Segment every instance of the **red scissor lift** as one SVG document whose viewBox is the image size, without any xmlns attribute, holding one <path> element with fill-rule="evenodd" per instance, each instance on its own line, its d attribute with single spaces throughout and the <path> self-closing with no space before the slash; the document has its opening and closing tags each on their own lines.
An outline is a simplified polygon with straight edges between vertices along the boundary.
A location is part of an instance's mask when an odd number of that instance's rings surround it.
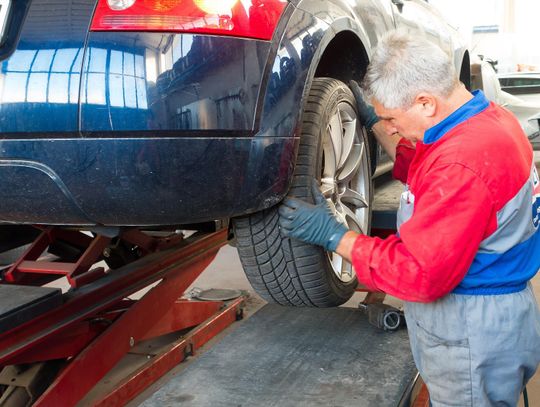
<svg viewBox="0 0 540 407">
<path fill-rule="evenodd" d="M 92 235 L 75 230 L 49 227 L 40 229 L 40 233 L 19 259 L 2 273 L 0 290 L 0 406 L 72 406 L 78 404 L 97 406 L 123 406 L 236 320 L 242 318 L 245 297 L 224 301 L 196 301 L 181 296 L 215 257 L 218 251 L 227 241 L 227 230 L 194 234 L 186 238 L 175 233 L 164 237 L 132 228 L 94 231 Z M 180 333 L 158 352 L 149 352 L 147 361 L 124 375 L 116 375 L 109 386 L 95 387 L 126 355 L 134 353 L 139 344 L 174 332 Z M 374 210 L 372 233 L 383 238 L 394 231 L 395 209 L 390 207 Z M 424 385 L 411 403 L 415 407 L 426 407 L 429 403 L 427 391 Z M 65 293 L 46 285 L 64 276 L 71 287 Z M 375 304 L 384 302 L 384 293 L 368 292 L 363 304 Z M 129 297 L 146 288 L 146 292 L 136 300 Z M 45 253 L 59 251 L 61 256 L 52 259 Z M 368 291 L 359 286 L 358 291 Z"/>
<path fill-rule="evenodd" d="M 22 256 L 4 272 L 0 290 L 4 299 L 15 299 L 16 304 L 5 304 L 0 319 L 0 382 L 3 390 L 2 405 L 74 406 L 135 346 L 143 341 L 181 330 L 183 335 L 136 370 L 122 379 L 109 391 L 92 400 L 90 404 L 100 406 L 124 405 L 209 340 L 242 316 L 244 297 L 229 301 L 198 301 L 182 298 L 183 293 L 210 263 L 227 239 L 227 230 L 208 233 L 197 233 L 187 238 L 177 235 L 155 237 L 135 229 L 124 229 L 112 238 L 102 234 L 89 235 L 79 231 L 51 227 L 44 228 Z M 128 254 L 136 254 L 137 259 L 117 268 L 100 266 L 99 260 L 115 254 L 111 249 L 120 245 L 129 248 Z M 63 258 L 51 260 L 42 255 L 51 247 L 58 244 L 78 249 L 79 255 L 67 262 Z M 65 276 L 71 288 L 62 294 L 59 289 L 47 288 L 46 284 Z M 128 296 L 152 286 L 140 299 L 134 300 Z"/>
</svg>

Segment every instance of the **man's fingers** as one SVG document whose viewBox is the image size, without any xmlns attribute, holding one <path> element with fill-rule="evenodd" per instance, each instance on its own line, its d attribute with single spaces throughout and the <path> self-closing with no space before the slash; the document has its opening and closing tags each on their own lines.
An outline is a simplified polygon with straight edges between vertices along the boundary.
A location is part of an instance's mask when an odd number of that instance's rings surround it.
<svg viewBox="0 0 540 407">
<path fill-rule="evenodd" d="M 279 207 L 278 212 L 280 216 L 280 217 L 291 220 L 294 218 L 296 209 L 294 209 L 284 204 Z"/>
<path fill-rule="evenodd" d="M 356 98 L 361 97 L 362 93 L 359 84 L 354 80 L 350 80 L 349 83 L 349 87 L 352 91 Z"/>
<path fill-rule="evenodd" d="M 317 180 L 313 179 L 312 182 L 312 194 L 316 205 L 323 203 L 326 200 L 324 196 L 320 190 L 320 188 L 319 184 Z"/>
<path fill-rule="evenodd" d="M 292 228 L 292 223 L 293 219 L 292 218 L 290 219 L 286 217 L 280 216 L 279 221 L 279 223 L 280 227 L 290 229 Z"/>
<path fill-rule="evenodd" d="M 301 206 L 303 202 L 301 200 L 294 198 L 290 197 L 286 197 L 282 202 L 282 206 L 281 207 L 284 205 L 292 209 L 296 209 Z"/>
<path fill-rule="evenodd" d="M 292 225 L 292 221 L 287 220 L 280 217 L 279 221 L 279 225 L 281 233 L 283 236 L 290 237 L 294 229 Z"/>
</svg>

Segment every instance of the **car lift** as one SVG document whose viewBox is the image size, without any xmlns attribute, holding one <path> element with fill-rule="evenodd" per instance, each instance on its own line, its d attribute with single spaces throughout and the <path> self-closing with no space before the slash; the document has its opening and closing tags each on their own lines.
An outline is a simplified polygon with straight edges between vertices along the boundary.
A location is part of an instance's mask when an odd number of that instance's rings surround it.
<svg viewBox="0 0 540 407">
<path fill-rule="evenodd" d="M 17 261 L 4 270 L 0 284 L 0 366 L 1 406 L 75 406 L 83 400 L 94 406 L 121 406 L 131 401 L 161 377 L 242 316 L 245 300 L 244 295 L 230 301 L 198 301 L 181 296 L 215 257 L 220 247 L 227 243 L 227 230 L 194 234 L 187 238 L 177 234 L 160 237 L 131 228 L 111 230 L 95 230 L 92 236 L 79 231 L 44 226 L 37 237 Z M 114 386 L 87 401 L 87 395 L 134 347 L 142 342 L 178 331 L 182 332 L 138 368 L 115 381 Z M 395 218 L 395 211 L 382 209 L 374 217 L 374 234 L 386 236 Z M 374 312 L 369 319 L 379 320 L 385 295 L 381 293 L 368 293 L 361 306 L 369 316 L 368 308 Z M 424 385 L 412 405 L 416 407 L 428 407 L 428 396 Z M 65 276 L 70 286 L 67 293 L 46 284 Z M 63 249 L 62 255 L 55 259 L 43 255 L 47 250 L 53 254 L 57 248 Z M 146 292 L 137 301 L 128 297 L 146 288 Z M 107 260 L 108 270 L 98 261 Z"/>
<path fill-rule="evenodd" d="M 99 234 L 92 237 L 81 232 L 50 227 L 45 228 L 20 259 L 5 271 L 0 289 L 0 366 L 9 366 L 0 373 L 0 382 L 4 390 L 0 401 L 1 405 L 70 406 L 77 404 L 111 368 L 139 342 L 180 330 L 196 327 L 168 347 L 166 351 L 154 357 L 100 399 L 91 403 L 97 406 L 124 405 L 168 371 L 236 320 L 242 318 L 244 296 L 228 302 L 218 301 L 196 301 L 180 297 L 214 258 L 218 250 L 227 240 L 227 230 L 203 234 L 196 234 L 185 239 L 180 235 L 163 238 L 152 237 L 134 229 L 126 229 L 115 242 L 109 237 Z M 110 248 L 120 242 L 137 248 L 139 259 L 118 268 L 109 270 L 93 266 L 105 256 L 112 254 Z M 72 262 L 37 260 L 47 248 L 58 243 L 66 244 L 83 249 L 80 257 Z M 63 294 L 58 289 L 41 286 L 62 276 L 67 278 L 72 289 Z M 128 297 L 153 283 L 158 283 L 137 300 Z"/>
</svg>

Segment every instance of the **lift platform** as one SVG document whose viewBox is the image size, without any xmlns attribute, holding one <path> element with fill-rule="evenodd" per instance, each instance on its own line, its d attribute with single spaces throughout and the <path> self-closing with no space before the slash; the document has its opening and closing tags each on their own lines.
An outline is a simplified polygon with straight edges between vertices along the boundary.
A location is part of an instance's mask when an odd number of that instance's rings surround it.
<svg viewBox="0 0 540 407">
<path fill-rule="evenodd" d="M 0 287 L 0 406 L 122 406 L 139 397 L 151 385 L 235 321 L 242 319 L 246 297 L 205 301 L 182 297 L 187 289 L 210 263 L 227 240 L 227 230 L 195 234 L 187 238 L 180 234 L 162 236 L 133 229 L 101 229 L 90 234 L 74 230 L 47 227 L 41 229 L 33 242 L 18 260 L 3 271 Z M 418 378 L 409 349 L 406 331 L 391 333 L 378 330 L 368 323 L 368 317 L 354 308 L 302 309 L 267 305 L 146 400 L 142 405 L 264 405 L 425 406 L 426 398 L 418 388 Z M 395 195 L 396 186 L 376 198 L 373 222 L 376 233 L 383 234 L 395 225 L 395 207 L 381 207 L 376 201 L 387 202 Z M 369 293 L 364 303 L 382 303 L 385 294 Z M 122 363 L 131 356 L 140 356 L 135 366 L 125 370 Z M 67 291 L 53 286 L 62 277 L 70 287 Z M 56 258 L 43 253 L 61 253 Z"/>
<path fill-rule="evenodd" d="M 227 240 L 227 230 L 193 235 L 186 239 L 180 235 L 154 237 L 133 229 L 122 230 L 110 237 L 105 234 L 88 235 L 81 232 L 55 228 L 44 228 L 20 259 L 4 272 L 0 292 L 0 357 L 2 394 L 0 401 L 1 406 L 75 406 L 132 349 L 145 341 L 176 332 L 184 334 L 152 356 L 134 372 L 119 380 L 111 391 L 92 400 L 91 405 L 124 405 L 164 374 L 233 322 L 242 317 L 244 297 L 229 301 L 197 301 L 181 297 L 188 287 L 211 262 L 219 249 Z M 66 248 L 79 253 L 71 259 L 43 260 L 43 251 L 54 246 Z M 64 276 L 72 287 L 63 293 L 59 289 L 42 286 Z M 111 264 L 127 263 L 122 266 L 108 268 L 97 263 L 103 256 L 111 258 Z M 129 297 L 143 289 L 147 289 L 136 300 Z"/>
<path fill-rule="evenodd" d="M 352 308 L 336 308 L 324 309 L 284 307 L 273 305 L 266 305 L 249 318 L 233 328 L 232 332 L 195 360 L 185 369 L 173 377 L 160 389 L 139 405 L 146 407 L 171 406 L 285 406 L 402 407 L 414 405 L 420 383 L 410 350 L 406 330 L 388 332 L 377 329 L 368 323 L 366 316 Z"/>
</svg>

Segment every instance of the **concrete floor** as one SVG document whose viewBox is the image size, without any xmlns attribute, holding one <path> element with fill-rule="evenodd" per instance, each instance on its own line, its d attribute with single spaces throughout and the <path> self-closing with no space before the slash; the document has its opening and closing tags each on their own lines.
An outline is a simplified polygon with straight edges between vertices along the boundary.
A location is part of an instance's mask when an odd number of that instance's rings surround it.
<svg viewBox="0 0 540 407">
<path fill-rule="evenodd" d="M 244 274 L 235 248 L 230 246 L 226 246 L 221 249 L 213 263 L 210 266 L 195 282 L 192 287 L 205 289 L 212 288 L 225 288 L 246 290 L 251 295 L 247 305 L 246 314 L 248 317 L 252 314 L 265 303 L 253 290 Z M 537 373 L 527 387 L 529 396 L 529 402 L 530 406 L 540 406 L 540 373 Z M 365 294 L 357 293 L 343 306 L 356 308 L 358 304 L 362 299 Z M 540 298 L 540 274 L 533 279 L 533 285 L 537 298 Z M 394 298 L 389 298 L 387 302 L 395 306 L 400 306 L 400 301 Z M 522 400 L 519 406 L 523 406 Z"/>
</svg>

